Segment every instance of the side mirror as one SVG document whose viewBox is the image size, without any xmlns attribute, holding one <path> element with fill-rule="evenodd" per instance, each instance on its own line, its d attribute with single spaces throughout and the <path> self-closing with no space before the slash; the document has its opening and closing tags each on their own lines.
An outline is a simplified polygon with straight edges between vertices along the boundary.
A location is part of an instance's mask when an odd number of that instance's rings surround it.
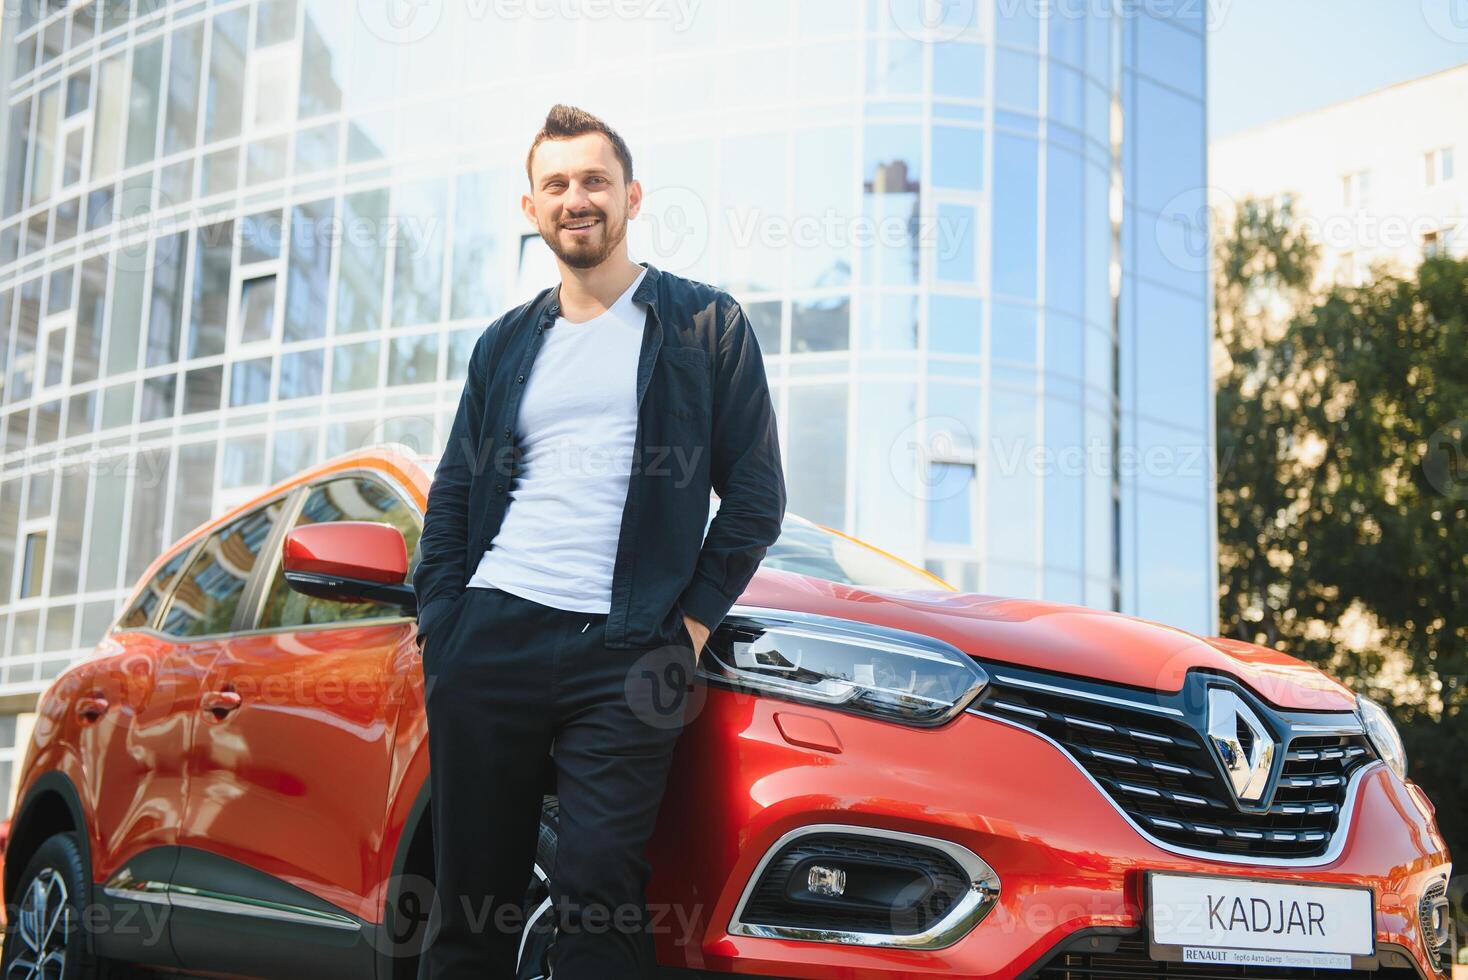
<svg viewBox="0 0 1468 980">
<path fill-rule="evenodd" d="M 401 606 L 408 615 L 416 614 L 416 598 L 412 586 L 405 583 L 408 566 L 406 544 L 400 531 L 390 524 L 358 521 L 345 521 L 302 526 L 288 532 L 283 547 L 282 563 L 286 581 L 296 591 L 315 597 L 344 602 L 382 602 Z"/>
</svg>

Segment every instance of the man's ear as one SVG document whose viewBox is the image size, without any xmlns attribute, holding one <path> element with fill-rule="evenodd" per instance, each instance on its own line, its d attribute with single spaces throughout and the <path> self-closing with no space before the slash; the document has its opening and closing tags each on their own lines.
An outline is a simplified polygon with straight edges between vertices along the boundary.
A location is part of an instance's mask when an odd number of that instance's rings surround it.
<svg viewBox="0 0 1468 980">
<path fill-rule="evenodd" d="M 521 205 L 522 211 L 531 226 L 538 229 L 538 223 L 535 205 L 533 197 L 529 194 L 523 194 L 521 200 Z"/>
<path fill-rule="evenodd" d="M 628 186 L 628 198 L 627 217 L 629 221 L 638 217 L 643 196 L 643 189 L 639 180 L 633 180 Z"/>
</svg>

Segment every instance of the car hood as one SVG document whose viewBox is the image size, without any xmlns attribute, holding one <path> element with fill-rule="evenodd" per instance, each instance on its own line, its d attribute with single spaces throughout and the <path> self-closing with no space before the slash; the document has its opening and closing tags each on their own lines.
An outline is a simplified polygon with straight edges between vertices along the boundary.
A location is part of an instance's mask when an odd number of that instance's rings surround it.
<svg viewBox="0 0 1468 980">
<path fill-rule="evenodd" d="M 1275 650 L 1221 638 L 1202 638 L 1175 628 L 1116 613 L 1052 603 L 939 590 L 891 591 L 858 588 L 776 569 L 760 569 L 741 598 L 739 605 L 826 615 L 907 630 L 940 639 L 985 662 L 1046 670 L 1167 693 L 1179 692 L 1190 670 L 1221 672 L 1237 678 L 1266 701 L 1284 710 L 1352 711 L 1356 700 L 1349 690 L 1314 667 Z"/>
</svg>

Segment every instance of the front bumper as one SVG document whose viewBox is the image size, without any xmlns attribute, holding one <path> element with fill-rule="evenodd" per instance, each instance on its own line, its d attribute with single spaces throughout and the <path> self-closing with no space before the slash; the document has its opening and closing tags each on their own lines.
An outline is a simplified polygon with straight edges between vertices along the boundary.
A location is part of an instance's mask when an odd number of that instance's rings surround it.
<svg viewBox="0 0 1468 980">
<path fill-rule="evenodd" d="M 916 729 L 774 699 L 700 687 L 707 696 L 680 741 L 651 853 L 654 867 L 648 901 L 670 907 L 689 927 L 658 935 L 660 962 L 704 971 L 797 978 L 1010 977 L 1025 975 L 1078 941 L 1145 936 L 1145 875 L 1150 869 L 1367 886 L 1375 893 L 1376 937 L 1382 967 L 1391 968 L 1399 954 L 1423 977 L 1433 977 L 1417 923 L 1417 905 L 1426 887 L 1445 874 L 1449 855 L 1431 819 L 1402 782 L 1378 762 L 1361 775 L 1340 848 L 1326 863 L 1261 866 L 1175 853 L 1142 836 L 1061 748 L 1036 733 L 968 711 L 939 729 Z M 991 909 L 950 944 L 930 950 L 743 935 L 733 917 L 758 867 L 782 837 L 814 824 L 845 825 L 949 841 L 981 858 L 1002 883 Z"/>
</svg>

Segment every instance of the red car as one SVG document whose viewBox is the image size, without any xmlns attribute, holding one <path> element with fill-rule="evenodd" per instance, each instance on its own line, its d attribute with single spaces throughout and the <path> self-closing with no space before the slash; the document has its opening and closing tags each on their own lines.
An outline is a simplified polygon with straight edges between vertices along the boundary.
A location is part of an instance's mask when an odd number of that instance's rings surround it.
<svg viewBox="0 0 1468 980">
<path fill-rule="evenodd" d="M 845 536 L 792 517 L 748 590 L 708 644 L 652 847 L 651 903 L 660 961 L 669 978 L 737 974 L 806 978 L 1172 976 L 1437 978 L 1445 967 L 1448 855 L 1425 794 L 1406 777 L 1402 746 L 1384 712 L 1308 665 L 1271 651 L 1089 609 L 959 593 L 918 569 Z M 93 656 L 59 677 L 43 697 L 24 765 L 3 872 L 10 922 L 3 976 L 88 977 L 127 962 L 202 972 L 289 977 L 412 977 L 427 928 L 432 864 L 422 675 L 409 578 L 432 462 L 389 448 L 364 451 L 320 465 L 190 534 L 154 562 Z M 548 765 L 540 858 L 529 888 L 521 976 L 537 977 L 551 942 L 545 874 L 556 843 L 555 770 Z"/>
</svg>

